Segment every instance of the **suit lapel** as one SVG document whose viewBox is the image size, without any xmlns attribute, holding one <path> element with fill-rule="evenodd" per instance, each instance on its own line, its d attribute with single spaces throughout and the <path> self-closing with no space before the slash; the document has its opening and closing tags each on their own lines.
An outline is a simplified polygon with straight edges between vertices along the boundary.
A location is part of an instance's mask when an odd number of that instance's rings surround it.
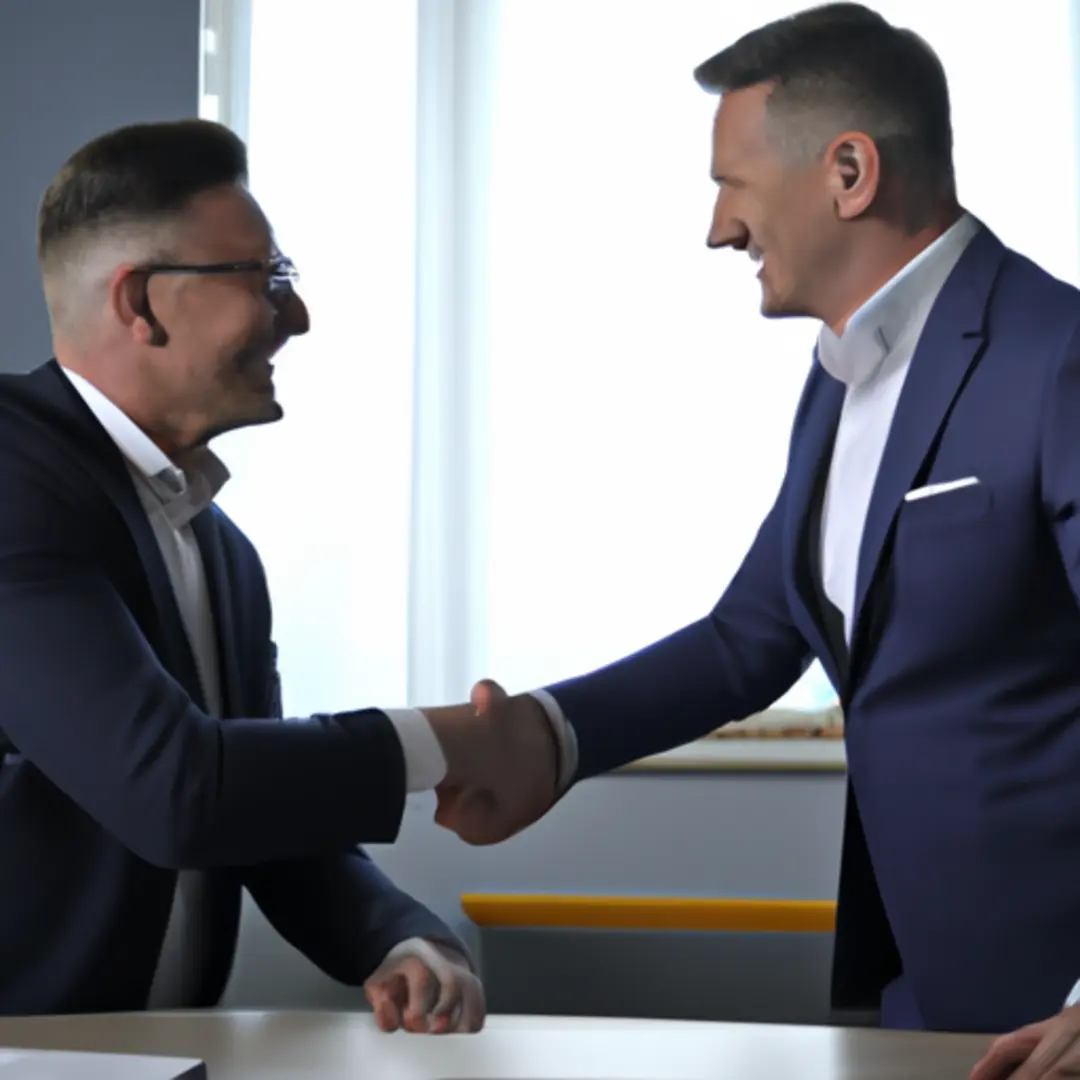
<svg viewBox="0 0 1080 1080">
<path fill-rule="evenodd" d="M 798 602 L 792 616 L 835 685 L 843 685 L 842 673 L 847 666 L 836 655 L 824 623 L 824 614 L 817 599 L 811 553 L 820 549 L 809 532 L 818 515 L 812 514 L 813 502 L 822 470 L 827 470 L 844 397 L 844 386 L 826 374 L 819 366 L 815 349 L 814 368 L 807 384 L 806 399 L 801 408 L 804 417 L 802 428 L 794 442 L 788 469 L 788 490 L 784 548 L 788 562 L 788 577 Z"/>
<path fill-rule="evenodd" d="M 123 472 L 113 477 L 112 470 L 101 477 L 102 485 L 120 511 L 135 544 L 159 618 L 159 625 L 168 666 L 196 703 L 205 710 L 207 705 L 193 652 L 178 606 L 174 589 L 157 540 L 130 476 L 121 461 Z"/>
<path fill-rule="evenodd" d="M 228 558 L 222 541 L 219 521 L 213 508 L 208 508 L 193 518 L 192 527 L 197 539 L 204 567 L 216 631 L 223 711 L 225 716 L 235 716 L 243 700 L 239 659 L 236 645 L 238 641 L 232 597 L 232 576 L 229 572 Z"/>
<path fill-rule="evenodd" d="M 146 580 L 155 609 L 167 666 L 174 676 L 203 709 L 206 705 L 192 650 L 182 620 L 161 550 L 122 455 L 55 363 L 51 363 L 28 375 L 31 386 L 56 415 L 50 419 L 74 445 L 72 456 L 102 488 L 115 506 L 128 530 L 145 573 Z"/>
<path fill-rule="evenodd" d="M 954 403 L 985 346 L 986 314 L 992 290 L 1005 253 L 1004 245 L 984 227 L 970 243 L 940 293 L 920 337 L 896 408 L 867 513 L 858 561 L 852 641 L 853 650 L 863 633 L 868 596 L 881 564 L 904 496 L 933 464 L 934 453 Z"/>
</svg>

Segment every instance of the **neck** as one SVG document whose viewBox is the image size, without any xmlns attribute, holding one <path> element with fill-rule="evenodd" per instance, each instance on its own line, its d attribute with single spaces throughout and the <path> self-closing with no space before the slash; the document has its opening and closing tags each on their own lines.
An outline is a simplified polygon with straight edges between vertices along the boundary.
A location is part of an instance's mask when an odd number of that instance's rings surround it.
<svg viewBox="0 0 1080 1080">
<path fill-rule="evenodd" d="M 822 319 L 838 336 L 842 335 L 851 317 L 876 293 L 922 252 L 952 227 L 964 212 L 955 204 L 945 209 L 928 224 L 914 233 L 907 233 L 886 222 L 868 221 L 856 250 L 847 252 L 840 272 L 833 275 L 833 298 L 821 315 Z"/>
</svg>

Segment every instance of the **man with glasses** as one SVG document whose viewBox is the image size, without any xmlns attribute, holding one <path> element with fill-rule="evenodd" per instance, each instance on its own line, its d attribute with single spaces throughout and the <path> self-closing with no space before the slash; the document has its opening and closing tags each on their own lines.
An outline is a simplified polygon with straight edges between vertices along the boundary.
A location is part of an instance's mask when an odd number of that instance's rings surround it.
<svg viewBox="0 0 1080 1080">
<path fill-rule="evenodd" d="M 0 881 L 0 1014 L 212 1007 L 225 990 L 246 888 L 278 931 L 331 977 L 364 987 L 383 1030 L 477 1031 L 485 1018 L 482 989 L 463 946 L 438 918 L 386 878 L 358 845 L 396 839 L 407 790 L 431 785 L 408 771 L 407 748 L 440 737 L 440 716 L 366 709 L 283 722 L 267 587 L 256 550 L 213 501 L 229 474 L 207 445 L 214 435 L 281 417 L 273 382 L 273 358 L 288 339 L 309 329 L 292 264 L 277 251 L 266 218 L 246 188 L 246 151 L 241 141 L 220 125 L 189 121 L 134 126 L 106 134 L 75 153 L 48 188 L 39 210 L 38 251 L 56 358 L 27 375 L 0 377 Z"/>
</svg>

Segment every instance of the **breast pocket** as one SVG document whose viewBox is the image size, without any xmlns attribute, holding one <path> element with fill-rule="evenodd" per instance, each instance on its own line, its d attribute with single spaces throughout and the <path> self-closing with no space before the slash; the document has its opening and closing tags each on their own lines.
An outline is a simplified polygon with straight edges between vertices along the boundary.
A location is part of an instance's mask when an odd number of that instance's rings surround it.
<svg viewBox="0 0 1080 1080">
<path fill-rule="evenodd" d="M 1000 495 L 983 483 L 903 502 L 899 512 L 893 558 L 896 610 L 936 625 L 947 611 L 950 623 L 964 623 L 968 632 L 974 629 L 966 620 L 984 615 L 995 589 L 987 587 L 1009 576 L 1015 554 L 1012 537 L 998 543 Z"/>
<path fill-rule="evenodd" d="M 902 505 L 900 516 L 900 529 L 918 529 L 978 522 L 982 518 L 989 518 L 994 502 L 991 489 L 982 482 L 938 491 L 927 490 L 925 495 L 918 492 L 912 492 Z"/>
</svg>

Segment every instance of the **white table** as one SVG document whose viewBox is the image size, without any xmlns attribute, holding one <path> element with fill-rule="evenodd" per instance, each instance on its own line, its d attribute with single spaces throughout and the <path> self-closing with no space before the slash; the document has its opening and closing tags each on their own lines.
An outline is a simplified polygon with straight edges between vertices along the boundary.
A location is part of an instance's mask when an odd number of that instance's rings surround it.
<svg viewBox="0 0 1080 1080">
<path fill-rule="evenodd" d="M 964 1080 L 990 1040 L 974 1036 L 890 1033 L 869 1029 L 841 1029 L 644 1020 L 494 1016 L 480 1035 L 442 1037 L 379 1033 L 368 1014 L 297 1012 L 212 1012 L 0 1019 L 0 1045 L 194 1057 L 206 1060 L 211 1080 L 603 1080 L 927 1080 Z"/>
</svg>

